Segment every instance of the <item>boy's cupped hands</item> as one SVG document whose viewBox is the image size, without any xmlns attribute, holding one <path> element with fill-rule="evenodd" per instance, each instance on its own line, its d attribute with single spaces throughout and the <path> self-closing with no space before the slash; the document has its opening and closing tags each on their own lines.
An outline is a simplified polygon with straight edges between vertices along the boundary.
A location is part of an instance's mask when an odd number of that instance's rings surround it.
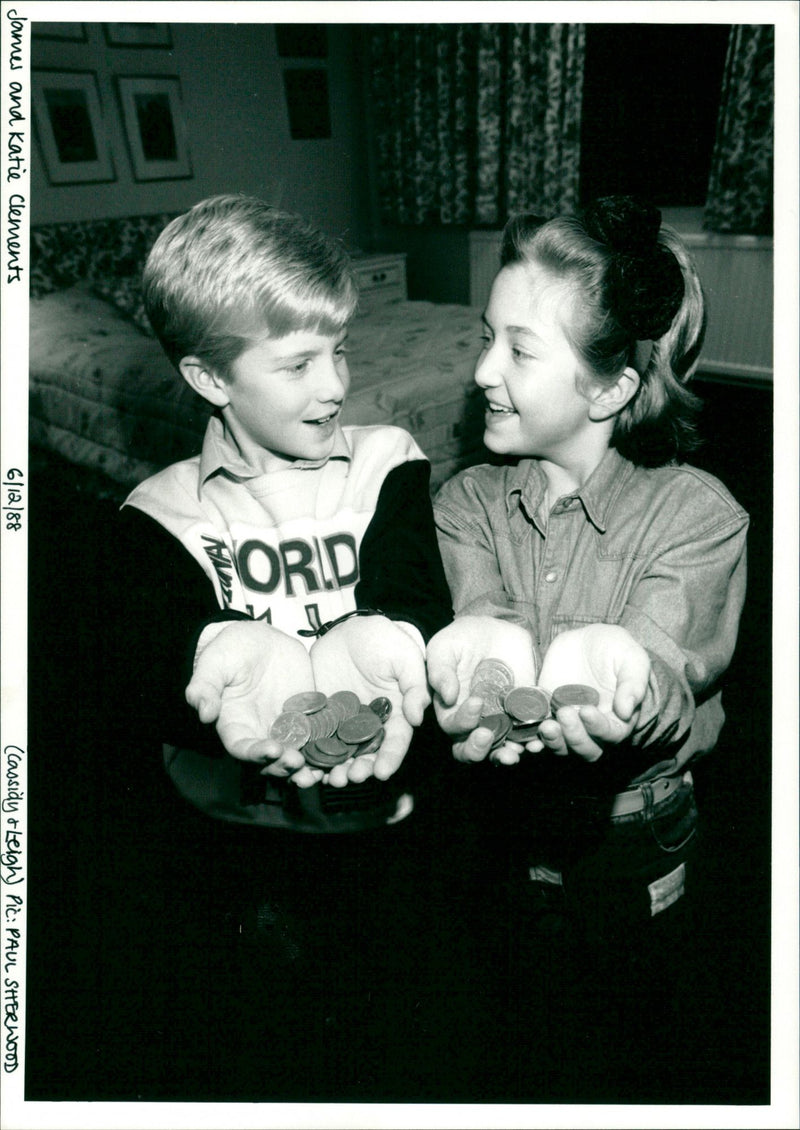
<svg viewBox="0 0 800 1130">
<path fill-rule="evenodd" d="M 289 696 L 314 689 L 314 678 L 309 654 L 299 641 L 261 621 L 237 621 L 207 628 L 200 640 L 193 675 L 186 689 L 186 699 L 197 711 L 202 723 L 215 723 L 219 738 L 228 753 L 239 760 L 263 763 L 268 774 L 293 778 L 300 787 L 312 784 L 323 775 L 307 765 L 300 750 L 287 748 L 269 736 L 271 726 Z"/>
<path fill-rule="evenodd" d="M 431 700 L 427 683 L 423 639 L 416 629 L 391 620 L 382 615 L 347 620 L 316 640 L 311 650 L 311 661 L 317 689 L 328 695 L 343 688 L 355 692 L 363 703 L 379 697 L 389 698 L 393 710 L 384 724 L 385 736 L 377 752 L 360 756 L 333 767 L 326 778 L 334 787 L 362 781 L 372 776 L 384 781 L 393 775 L 400 766 L 410 745 L 414 728 L 421 724 L 424 712 Z"/>
<path fill-rule="evenodd" d="M 299 787 L 309 787 L 322 779 L 338 787 L 373 776 L 385 781 L 400 767 L 429 700 L 421 637 L 414 639 L 416 633 L 380 615 L 343 622 L 315 642 L 309 653 L 300 641 L 263 622 L 240 621 L 209 627 L 201 638 L 193 673 L 185 695 L 203 723 L 215 723 L 220 740 L 228 753 L 239 760 L 263 763 L 265 774 L 289 778 Z M 272 724 L 291 695 L 317 690 L 327 694 L 344 689 L 354 691 L 364 703 L 381 696 L 390 699 L 393 711 L 385 723 L 385 735 L 378 752 L 350 759 L 326 772 L 306 764 L 302 751 L 286 747 L 269 735 Z"/>
</svg>

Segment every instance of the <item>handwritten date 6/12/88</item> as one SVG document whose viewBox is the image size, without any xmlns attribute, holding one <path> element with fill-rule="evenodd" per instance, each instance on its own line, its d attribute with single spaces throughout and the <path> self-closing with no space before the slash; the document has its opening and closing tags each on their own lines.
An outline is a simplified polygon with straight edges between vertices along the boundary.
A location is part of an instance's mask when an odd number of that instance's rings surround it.
<svg viewBox="0 0 800 1130">
<path fill-rule="evenodd" d="M 21 531 L 22 525 L 24 508 L 24 473 L 16 468 L 11 468 L 6 472 L 3 482 L 4 495 L 2 508 L 5 516 L 7 530 L 14 531 Z"/>
</svg>

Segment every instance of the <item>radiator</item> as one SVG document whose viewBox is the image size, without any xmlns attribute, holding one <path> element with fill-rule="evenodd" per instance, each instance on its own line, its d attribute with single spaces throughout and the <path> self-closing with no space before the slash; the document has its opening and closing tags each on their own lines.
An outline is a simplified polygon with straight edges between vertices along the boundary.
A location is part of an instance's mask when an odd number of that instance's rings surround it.
<svg viewBox="0 0 800 1130">
<path fill-rule="evenodd" d="M 739 381 L 763 383 L 771 381 L 773 373 L 773 241 L 770 237 L 734 236 L 699 232 L 682 235 L 695 260 L 707 298 L 708 326 L 699 368 L 703 373 Z M 498 269 L 501 233 L 497 231 L 476 231 L 470 233 L 470 304 L 483 307 L 487 301 L 492 281 Z"/>
<path fill-rule="evenodd" d="M 470 305 L 483 308 L 487 302 L 492 282 L 499 268 L 500 246 L 502 233 L 498 231 L 474 231 L 469 233 L 470 297 Z"/>
</svg>

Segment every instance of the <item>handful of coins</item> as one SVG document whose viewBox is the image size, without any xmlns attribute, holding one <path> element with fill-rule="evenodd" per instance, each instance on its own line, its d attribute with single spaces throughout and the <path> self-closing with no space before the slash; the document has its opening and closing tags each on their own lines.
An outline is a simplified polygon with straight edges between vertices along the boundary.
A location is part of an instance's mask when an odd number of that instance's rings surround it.
<svg viewBox="0 0 800 1130">
<path fill-rule="evenodd" d="M 502 660 L 488 657 L 477 665 L 470 686 L 470 695 L 482 698 L 483 706 L 479 726 L 489 729 L 493 734 L 492 751 L 508 740 L 523 744 L 537 737 L 540 723 L 556 714 L 559 708 L 570 705 L 599 705 L 599 695 L 594 688 L 581 684 L 566 684 L 555 689 L 551 694 L 539 687 L 515 686 L 513 672 Z"/>
<path fill-rule="evenodd" d="M 354 692 L 343 690 L 329 696 L 317 691 L 303 692 L 292 696 L 284 702 L 282 711 L 275 719 L 269 732 L 272 738 L 293 749 L 300 749 L 309 765 L 316 768 L 328 769 L 351 758 L 376 752 L 381 746 L 384 736 L 384 724 L 393 710 L 389 698 L 379 697 L 367 705 L 362 704 Z"/>
</svg>

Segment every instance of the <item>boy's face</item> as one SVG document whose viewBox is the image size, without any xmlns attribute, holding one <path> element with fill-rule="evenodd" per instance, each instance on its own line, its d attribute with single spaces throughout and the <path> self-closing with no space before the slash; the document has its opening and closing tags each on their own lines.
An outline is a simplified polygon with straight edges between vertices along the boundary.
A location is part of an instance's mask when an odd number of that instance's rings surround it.
<svg viewBox="0 0 800 1130">
<path fill-rule="evenodd" d="M 222 384 L 228 402 L 222 406 L 223 418 L 248 462 L 266 471 L 293 460 L 323 460 L 332 452 L 339 414 L 349 386 L 349 373 L 345 354 L 346 328 L 334 337 L 311 331 L 298 331 L 281 338 L 264 338 L 244 351 L 230 367 L 230 378 Z"/>
<path fill-rule="evenodd" d="M 589 402 L 578 386 L 580 364 L 562 328 L 560 317 L 572 307 L 566 288 L 533 264 L 514 264 L 503 268 L 495 279 L 484 318 L 485 326 L 484 348 L 476 367 L 475 379 L 486 395 L 484 444 L 493 452 L 506 455 L 540 457 L 562 465 L 585 457 L 599 438 L 589 418 Z"/>
</svg>

